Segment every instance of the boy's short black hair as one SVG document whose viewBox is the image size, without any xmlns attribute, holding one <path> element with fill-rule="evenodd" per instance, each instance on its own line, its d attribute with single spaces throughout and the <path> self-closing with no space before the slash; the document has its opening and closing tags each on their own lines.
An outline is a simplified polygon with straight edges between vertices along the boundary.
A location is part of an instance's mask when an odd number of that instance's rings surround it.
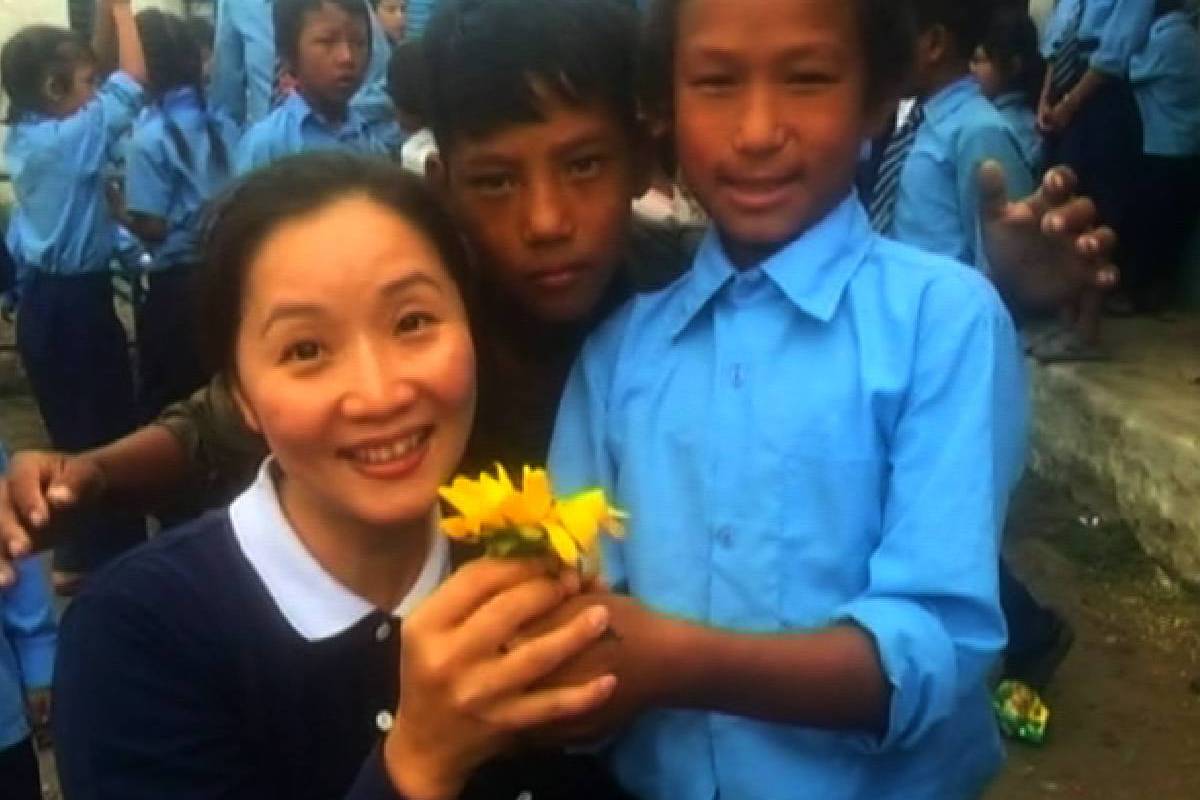
<svg viewBox="0 0 1200 800">
<path fill-rule="evenodd" d="M 424 118 L 428 115 L 426 64 L 424 51 L 420 40 L 406 40 L 393 49 L 388 69 L 387 82 L 388 94 L 398 111 Z"/>
<path fill-rule="evenodd" d="M 278 56 L 292 62 L 296 59 L 300 36 L 303 29 L 305 16 L 320 9 L 326 5 L 336 6 L 351 16 L 359 19 L 370 29 L 370 16 L 367 6 L 360 0 L 274 0 L 275 43 Z"/>
<path fill-rule="evenodd" d="M 201 17 L 189 17 L 185 19 L 185 24 L 189 33 L 198 46 L 204 50 L 213 51 L 215 44 L 215 30 L 213 24 L 207 20 Z"/>
<path fill-rule="evenodd" d="M 0 77 L 9 105 L 6 123 L 13 124 L 24 114 L 44 111 L 49 98 L 44 96 L 43 87 L 48 79 L 65 92 L 70 90 L 74 80 L 75 71 L 81 63 L 95 61 L 91 49 L 79 34 L 70 30 L 53 26 L 36 25 L 24 28 L 8 40 L 0 52 Z"/>
<path fill-rule="evenodd" d="M 915 14 L 918 33 L 939 25 L 947 30 L 954 39 L 957 55 L 964 60 L 969 59 L 986 35 L 996 8 L 995 0 L 911 0 Z"/>
<path fill-rule="evenodd" d="M 867 66 L 867 104 L 872 107 L 899 98 L 912 67 L 916 30 L 910 0 L 845 0 L 857 3 L 860 32 Z M 678 20 L 681 8 L 689 0 L 655 0 L 649 11 L 641 43 L 638 83 L 645 111 L 655 119 L 669 121 L 674 118 L 674 67 L 678 36 Z"/>
<path fill-rule="evenodd" d="M 1036 109 L 1039 101 L 1045 74 L 1045 63 L 1039 48 L 1039 35 L 1035 24 L 1027 12 L 1018 8 L 1002 8 L 993 14 L 980 46 L 989 59 L 1000 66 L 1011 84 L 1012 90 L 1021 92 L 1027 104 Z"/>
<path fill-rule="evenodd" d="M 637 12 L 619 0 L 446 0 L 438 6 L 425 32 L 424 47 L 427 62 L 429 121 L 441 149 L 448 152 L 460 137 L 479 137 L 511 125 L 544 120 L 539 88 L 570 104 L 601 102 L 631 134 L 638 130 L 637 104 L 634 88 L 637 36 Z"/>
</svg>

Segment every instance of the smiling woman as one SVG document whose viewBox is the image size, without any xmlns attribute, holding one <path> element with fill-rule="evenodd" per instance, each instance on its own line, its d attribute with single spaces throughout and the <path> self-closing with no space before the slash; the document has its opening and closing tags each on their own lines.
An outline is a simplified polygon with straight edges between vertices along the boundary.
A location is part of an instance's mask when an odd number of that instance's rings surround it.
<svg viewBox="0 0 1200 800">
<path fill-rule="evenodd" d="M 447 543 L 436 532 L 437 492 L 461 459 L 474 412 L 475 380 L 464 250 L 450 219 L 419 181 L 396 166 L 329 152 L 291 158 L 252 176 L 218 204 L 204 238 L 205 264 L 200 293 L 206 356 L 233 388 L 238 410 L 271 449 L 255 483 L 229 507 L 158 538 L 93 581 L 77 599 L 64 619 L 56 688 L 56 734 L 65 796 L 72 798 L 189 797 L 510 798 L 530 789 L 539 797 L 608 798 L 604 780 L 543 759 L 529 775 L 524 765 L 491 762 L 514 745 L 516 732 L 598 708 L 614 690 L 611 674 L 556 689 L 534 688 L 543 677 L 605 633 L 607 610 L 587 607 L 558 628 L 509 646 L 521 627 L 555 609 L 581 587 L 576 574 L 552 574 L 545 562 L 476 561 L 451 576 Z"/>
</svg>

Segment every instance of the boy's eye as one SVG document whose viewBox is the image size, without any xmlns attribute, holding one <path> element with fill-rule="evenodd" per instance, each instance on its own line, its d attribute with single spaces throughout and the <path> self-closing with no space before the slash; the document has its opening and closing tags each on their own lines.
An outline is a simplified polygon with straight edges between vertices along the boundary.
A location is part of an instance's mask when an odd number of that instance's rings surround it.
<svg viewBox="0 0 1200 800">
<path fill-rule="evenodd" d="M 484 173 L 470 176 L 467 181 L 470 188 L 485 194 L 494 195 L 503 194 L 512 190 L 516 183 L 515 178 L 509 173 Z"/>
<path fill-rule="evenodd" d="M 708 91 L 710 92 L 727 90 L 735 85 L 736 81 L 734 75 L 723 73 L 709 73 L 697 75 L 691 82 L 692 86 L 702 91 Z"/>
<path fill-rule="evenodd" d="M 313 340 L 302 340 L 294 343 L 285 348 L 281 360 L 284 363 L 299 362 L 310 362 L 315 360 L 321 355 L 322 349 L 320 344 Z"/>
<path fill-rule="evenodd" d="M 430 314 L 423 312 L 414 312 L 403 315 L 396 323 L 395 328 L 396 333 L 401 334 L 407 334 L 418 333 L 430 327 L 436 323 L 436 319 Z"/>
<path fill-rule="evenodd" d="M 593 155 L 584 157 L 573 159 L 568 163 L 568 169 L 572 177 L 585 179 L 595 177 L 600 173 L 604 162 L 604 157 L 597 155 Z"/>
<path fill-rule="evenodd" d="M 806 87 L 824 85 L 828 85 L 836 80 L 833 76 L 827 73 L 811 71 L 799 71 L 791 73 L 787 77 L 787 83 L 792 86 Z"/>
</svg>

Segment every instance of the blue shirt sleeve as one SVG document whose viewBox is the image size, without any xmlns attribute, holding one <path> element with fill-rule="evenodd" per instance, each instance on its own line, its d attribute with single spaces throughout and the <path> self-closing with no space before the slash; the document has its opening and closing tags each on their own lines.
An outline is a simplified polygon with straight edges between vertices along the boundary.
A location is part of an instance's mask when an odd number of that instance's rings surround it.
<svg viewBox="0 0 1200 800">
<path fill-rule="evenodd" d="M 590 488 L 603 488 L 611 498 L 616 495 L 618 477 L 615 462 L 606 444 L 607 415 L 606 408 L 620 341 L 632 310 L 632 303 L 602 326 L 587 342 L 569 377 L 560 406 L 549 454 L 549 468 L 557 493 L 568 494 Z M 604 575 L 610 586 L 619 592 L 627 589 L 626 571 L 619 547 L 606 537 L 603 541 Z"/>
<path fill-rule="evenodd" d="M 129 210 L 166 220 L 169 212 L 173 193 L 170 165 L 161 146 L 161 141 L 148 126 L 135 131 L 128 153 L 126 172 L 126 201 Z"/>
<path fill-rule="evenodd" d="M 27 690 L 48 688 L 51 684 L 57 640 L 57 627 L 50 590 L 41 559 L 31 558 L 17 563 L 18 578 L 15 585 L 4 593 L 2 606 L 4 635 L 11 642 L 20 668 L 22 683 Z"/>
<path fill-rule="evenodd" d="M 963 232 L 973 244 L 974 264 L 984 270 L 988 270 L 979 202 L 980 195 L 979 176 L 980 167 L 987 160 L 996 160 L 1003 167 L 1010 201 L 1020 199 L 1031 194 L 1035 187 L 1031 169 L 1022 153 L 1014 132 L 1005 126 L 987 125 L 967 126 L 961 134 L 957 159 L 957 182 L 958 204 Z"/>
<path fill-rule="evenodd" d="M 63 145 L 63 152 L 71 152 L 81 170 L 90 172 L 100 169 L 108 161 L 110 152 L 124 134 L 128 132 L 143 104 L 144 92 L 141 85 L 125 73 L 118 71 L 109 76 L 97 91 L 95 96 L 76 113 L 58 123 L 55 135 Z"/>
<path fill-rule="evenodd" d="M 223 0 L 218 7 L 213 59 L 213 69 L 210 97 L 214 106 L 219 108 L 240 124 L 247 125 L 265 117 L 268 112 L 275 79 L 276 59 L 271 4 L 262 0 Z"/>
<path fill-rule="evenodd" d="M 1097 49 L 1092 55 L 1090 62 L 1091 68 L 1112 76 L 1126 79 L 1131 57 L 1144 46 L 1154 19 L 1155 3 L 1151 0 L 1116 0 L 1101 33 Z"/>
<path fill-rule="evenodd" d="M 1001 528 L 1015 471 L 1011 423 L 1000 403 L 1020 390 L 1013 383 L 1018 351 L 1012 323 L 999 300 L 980 275 L 951 275 L 931 286 L 925 298 L 911 388 L 891 438 L 891 474 L 884 498 L 882 536 L 869 561 L 868 589 L 841 609 L 836 617 L 857 623 L 874 637 L 892 694 L 887 733 L 882 739 L 861 737 L 860 746 L 872 751 L 916 746 L 924 735 L 959 708 L 960 698 L 982 681 L 1005 645 L 1005 625 L 998 598 L 997 569 Z"/>
</svg>

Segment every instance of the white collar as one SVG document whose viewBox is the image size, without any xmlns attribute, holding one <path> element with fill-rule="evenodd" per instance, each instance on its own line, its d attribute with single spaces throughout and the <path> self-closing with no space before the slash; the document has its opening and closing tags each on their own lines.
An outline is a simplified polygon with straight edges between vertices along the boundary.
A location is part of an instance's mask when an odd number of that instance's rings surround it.
<svg viewBox="0 0 1200 800">
<path fill-rule="evenodd" d="M 308 641 L 317 641 L 340 635 L 376 610 L 375 606 L 349 590 L 326 571 L 302 543 L 282 511 L 271 474 L 273 460 L 268 458 L 261 467 L 253 484 L 230 505 L 229 513 L 235 537 L 243 553 L 289 624 Z M 394 617 L 403 618 L 434 591 L 448 573 L 450 564 L 448 543 L 433 524 L 431 528 L 431 545 L 425 562 L 413 586 L 393 612 Z"/>
</svg>

